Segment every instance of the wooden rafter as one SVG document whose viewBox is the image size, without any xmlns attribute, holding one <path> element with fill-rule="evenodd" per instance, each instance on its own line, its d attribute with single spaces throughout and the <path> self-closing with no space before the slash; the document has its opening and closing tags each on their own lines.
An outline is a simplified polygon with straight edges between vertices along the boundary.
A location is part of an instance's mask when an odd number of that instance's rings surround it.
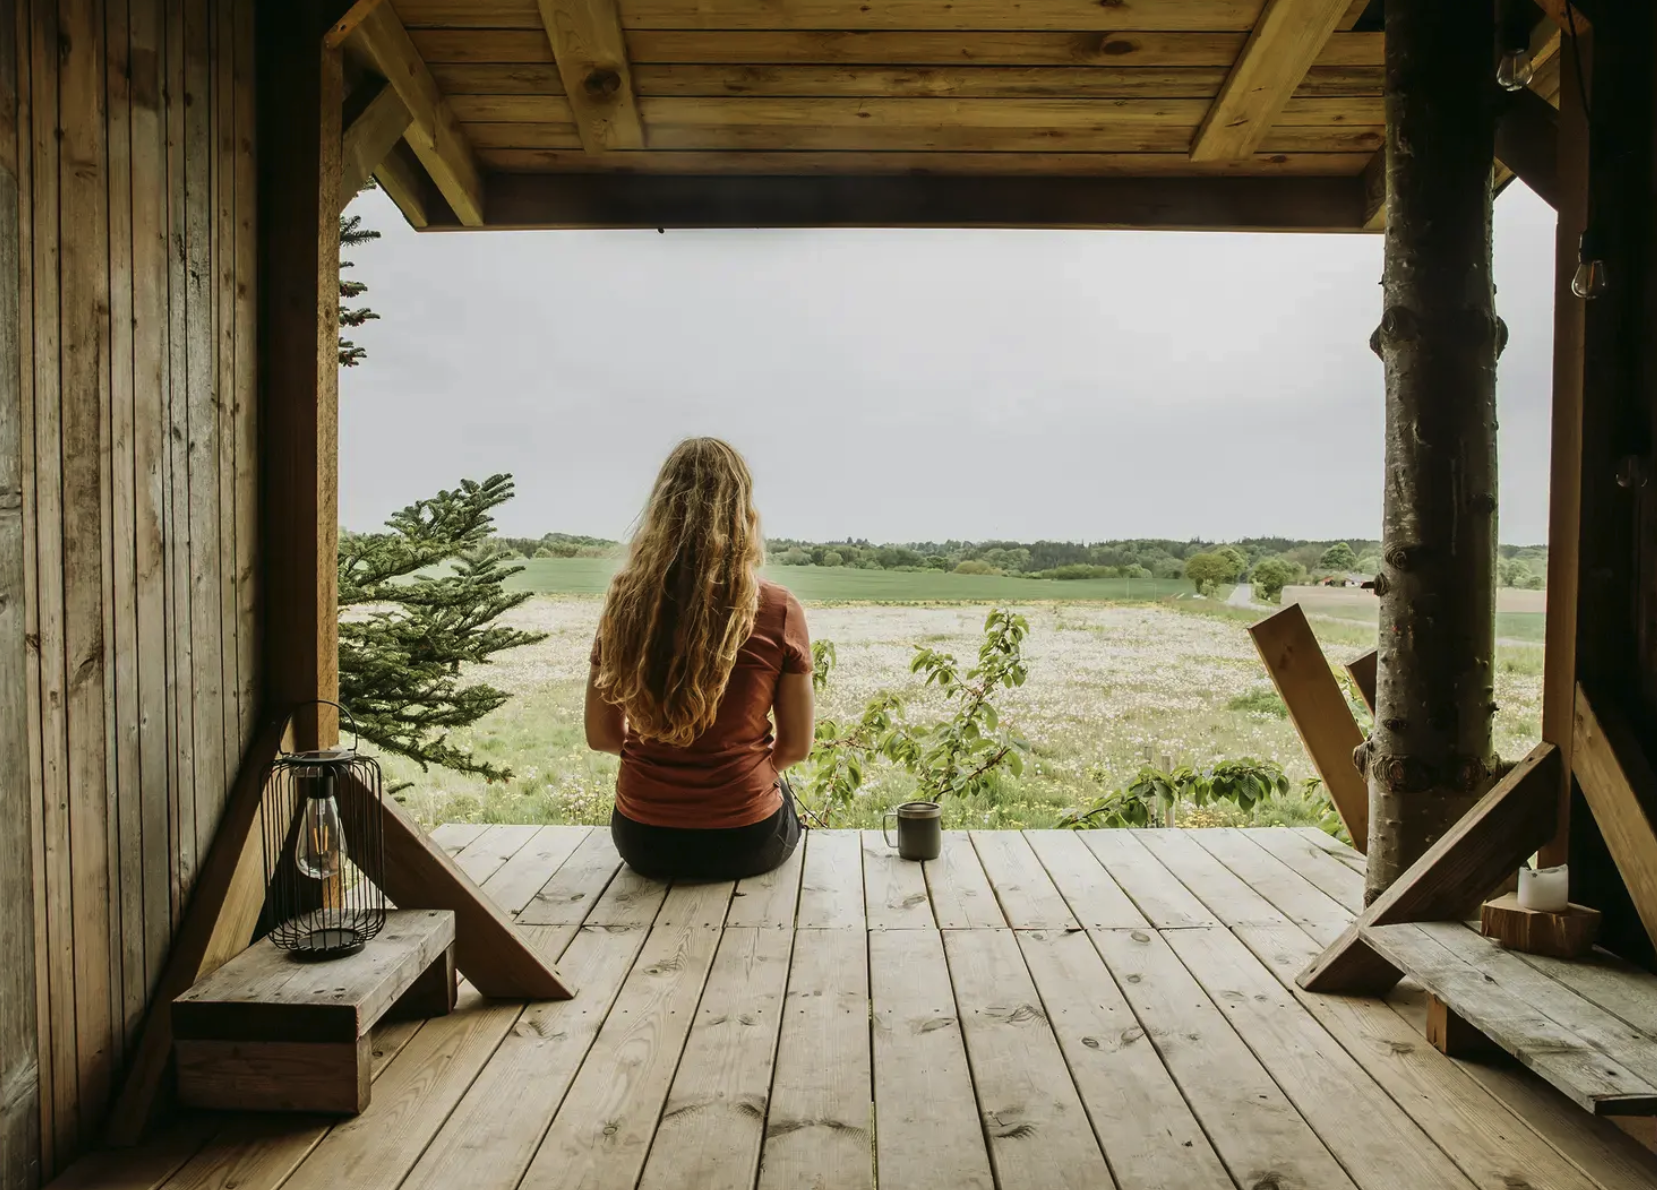
<svg viewBox="0 0 1657 1190">
<path fill-rule="evenodd" d="M 1384 230 L 1386 225 L 1386 200 L 1387 194 L 1386 155 L 1384 150 L 1375 153 L 1362 174 L 1364 199 L 1363 226 L 1365 230 L 1377 231 Z"/>
<path fill-rule="evenodd" d="M 1193 178 L 981 177 L 836 175 L 827 177 L 598 174 L 501 174 L 491 175 L 488 226 L 507 228 L 987 227 L 1234 229 L 1294 231 L 1357 231 L 1362 203 L 1357 178 Z"/>
<path fill-rule="evenodd" d="M 402 138 L 412 123 L 412 115 L 396 89 L 388 84 L 381 84 L 357 115 L 346 124 L 342 137 L 342 163 L 339 206 L 342 211 L 378 169 L 381 163 Z"/>
<path fill-rule="evenodd" d="M 1554 745 L 1544 743 L 1537 746 L 1367 908 L 1357 921 L 1299 976 L 1299 985 L 1309 991 L 1379 994 L 1395 984 L 1402 973 L 1372 949 L 1360 934 L 1368 926 L 1452 919 L 1469 911 L 1551 836 L 1555 821 L 1555 793 L 1561 759 Z"/>
<path fill-rule="evenodd" d="M 596 154 L 609 150 L 637 150 L 646 147 L 616 0 L 538 0 L 538 7 L 585 151 Z"/>
<path fill-rule="evenodd" d="M 407 134 L 411 147 L 460 222 L 468 227 L 483 225 L 484 187 L 468 140 L 427 67 L 390 4 L 382 0 L 359 0 L 328 35 L 328 46 L 344 48 L 360 56 L 395 89 L 413 118 Z"/>
<path fill-rule="evenodd" d="M 1522 180 L 1540 197 L 1557 210 L 1560 202 L 1557 160 L 1558 144 L 1558 112 L 1548 101 L 1533 91 L 1527 89 L 1512 94 L 1497 125 L 1496 154 L 1499 162 Z"/>
<path fill-rule="evenodd" d="M 1573 759 L 1574 773 L 1648 934 L 1657 942 L 1657 774 L 1630 725 L 1607 699 L 1592 701 L 1582 685 L 1577 686 Z"/>
<path fill-rule="evenodd" d="M 1289 715 L 1357 850 L 1366 851 L 1368 842 L 1368 791 L 1363 776 L 1354 765 L 1354 751 L 1364 742 L 1362 734 L 1299 604 L 1293 604 L 1249 628 L 1258 652 L 1288 710 Z"/>
<path fill-rule="evenodd" d="M 1220 92 L 1194 138 L 1190 154 L 1193 161 L 1239 159 L 1253 155 L 1348 11 L 1348 0 L 1269 0 Z"/>
<path fill-rule="evenodd" d="M 411 226 L 417 229 L 424 229 L 432 222 L 427 198 L 432 186 L 406 143 L 399 143 L 392 148 L 379 163 L 374 172 L 375 179 L 404 216 Z"/>
<path fill-rule="evenodd" d="M 1375 710 L 1378 655 L 1378 651 L 1373 649 L 1349 662 L 1345 668 L 1355 684 L 1364 703 L 1372 715 Z"/>
</svg>

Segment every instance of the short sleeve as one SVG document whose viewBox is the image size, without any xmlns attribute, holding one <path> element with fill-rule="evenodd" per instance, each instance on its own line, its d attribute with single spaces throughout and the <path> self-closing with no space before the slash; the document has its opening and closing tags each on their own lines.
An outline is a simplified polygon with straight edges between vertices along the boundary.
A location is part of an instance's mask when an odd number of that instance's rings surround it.
<svg viewBox="0 0 1657 1190">
<path fill-rule="evenodd" d="M 792 593 L 786 593 L 783 628 L 783 655 L 781 668 L 783 673 L 808 674 L 813 673 L 813 660 L 808 627 L 803 609 Z"/>
</svg>

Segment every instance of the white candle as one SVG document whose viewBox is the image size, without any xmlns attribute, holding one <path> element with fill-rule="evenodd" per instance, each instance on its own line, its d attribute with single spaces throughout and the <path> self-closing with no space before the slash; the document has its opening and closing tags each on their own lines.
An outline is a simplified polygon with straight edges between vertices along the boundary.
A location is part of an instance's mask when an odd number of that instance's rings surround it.
<svg viewBox="0 0 1657 1190">
<path fill-rule="evenodd" d="M 1534 870 L 1521 867 L 1519 875 L 1518 900 L 1522 908 L 1540 912 L 1563 913 L 1568 909 L 1569 901 L 1568 869 L 1565 864 L 1556 867 Z"/>
</svg>

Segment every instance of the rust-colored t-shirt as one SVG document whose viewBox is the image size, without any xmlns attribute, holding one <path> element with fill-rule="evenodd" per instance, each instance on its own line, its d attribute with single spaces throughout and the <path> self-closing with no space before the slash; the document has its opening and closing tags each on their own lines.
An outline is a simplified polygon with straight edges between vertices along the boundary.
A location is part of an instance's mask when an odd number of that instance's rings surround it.
<svg viewBox="0 0 1657 1190">
<path fill-rule="evenodd" d="M 758 823 L 778 811 L 782 801 L 771 756 L 773 733 L 769 715 L 781 673 L 808 674 L 812 671 L 812 653 L 803 609 L 786 587 L 762 581 L 754 629 L 741 648 L 713 724 L 689 746 L 678 747 L 640 739 L 629 726 L 622 747 L 616 806 L 625 817 L 647 825 L 699 829 L 734 828 Z M 595 641 L 591 657 L 593 665 L 599 664 L 601 642 Z"/>
</svg>

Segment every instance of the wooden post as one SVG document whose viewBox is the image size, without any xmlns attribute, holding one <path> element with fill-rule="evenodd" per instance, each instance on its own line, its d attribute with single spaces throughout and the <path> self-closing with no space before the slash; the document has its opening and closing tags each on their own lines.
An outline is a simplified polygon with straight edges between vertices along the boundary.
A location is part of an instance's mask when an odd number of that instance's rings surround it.
<svg viewBox="0 0 1657 1190">
<path fill-rule="evenodd" d="M 1578 79 L 1578 61 L 1585 75 L 1591 76 L 1591 39 L 1580 31 L 1574 47 L 1566 44 L 1561 55 L 1562 79 L 1559 98 L 1558 194 L 1556 244 L 1549 528 L 1542 737 L 1561 750 L 1559 833 L 1539 854 L 1542 867 L 1568 863 L 1576 666 L 1577 603 L 1582 467 L 1582 409 L 1584 302 L 1570 290 L 1578 261 L 1578 244 L 1587 219 L 1588 124 L 1582 101 L 1587 78 Z"/>
<path fill-rule="evenodd" d="M 1603 295 L 1583 303 L 1583 357 L 1577 557 L 1576 677 L 1594 696 L 1596 709 L 1627 718 L 1637 739 L 1649 739 L 1654 698 L 1650 551 L 1648 547 L 1657 490 L 1652 484 L 1652 318 L 1653 234 L 1651 201 L 1657 108 L 1651 57 L 1657 22 L 1649 5 L 1605 5 L 1595 12 L 1589 156 L 1589 216 L 1610 281 Z M 1607 836 L 1579 792 L 1573 798 L 1569 853 L 1573 899 L 1603 911 L 1601 944 L 1636 962 L 1657 963 L 1657 954 L 1613 861 Z M 1582 773 L 1579 736 L 1573 768 Z"/>
<path fill-rule="evenodd" d="M 347 5 L 334 0 L 292 0 L 286 4 L 259 4 L 259 151 L 261 439 L 261 544 L 265 630 L 263 663 L 268 712 L 279 714 L 296 703 L 338 697 L 337 579 L 338 219 L 341 167 L 341 115 L 344 85 L 341 50 L 324 46 L 324 38 Z M 337 738 L 337 720 L 330 712 L 295 719 L 296 747 L 326 746 Z"/>
<path fill-rule="evenodd" d="M 1386 366 L 1386 482 L 1384 504 L 1384 568 L 1376 582 L 1381 601 L 1377 715 L 1368 750 L 1371 812 L 1366 896 L 1378 896 L 1474 804 L 1490 782 L 1495 762 L 1492 733 L 1496 545 L 1495 368 L 1502 328 L 1495 315 L 1491 267 L 1491 180 L 1497 95 L 1492 59 L 1494 34 L 1492 6 L 1423 0 L 1390 0 L 1386 11 L 1387 215 L 1383 319 L 1373 341 Z"/>
</svg>

